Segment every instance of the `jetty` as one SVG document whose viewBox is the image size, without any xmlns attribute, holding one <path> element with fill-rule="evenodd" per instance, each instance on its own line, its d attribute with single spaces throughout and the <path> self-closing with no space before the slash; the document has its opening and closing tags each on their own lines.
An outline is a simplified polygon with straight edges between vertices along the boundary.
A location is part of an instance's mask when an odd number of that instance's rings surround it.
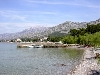
<svg viewBox="0 0 100 75">
<path fill-rule="evenodd" d="M 63 48 L 68 47 L 68 44 L 64 44 L 57 42 L 53 43 L 55 42 L 36 42 L 32 43 L 17 43 L 17 48 L 27 48 L 28 46 L 32 46 L 32 45 L 36 46 L 39 45 L 43 45 L 43 48 Z"/>
</svg>

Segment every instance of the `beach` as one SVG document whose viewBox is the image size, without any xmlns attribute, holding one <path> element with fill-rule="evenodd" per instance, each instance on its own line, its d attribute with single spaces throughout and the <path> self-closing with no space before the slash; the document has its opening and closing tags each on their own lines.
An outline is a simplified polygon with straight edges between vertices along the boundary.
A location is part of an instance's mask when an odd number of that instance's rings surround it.
<svg viewBox="0 0 100 75">
<path fill-rule="evenodd" d="M 95 54 L 92 49 L 94 48 L 84 48 L 85 52 L 84 53 L 81 61 L 79 65 L 78 65 L 68 74 L 66 75 L 100 75 L 100 64 L 96 64 L 99 62 L 94 58 L 95 56 Z"/>
</svg>

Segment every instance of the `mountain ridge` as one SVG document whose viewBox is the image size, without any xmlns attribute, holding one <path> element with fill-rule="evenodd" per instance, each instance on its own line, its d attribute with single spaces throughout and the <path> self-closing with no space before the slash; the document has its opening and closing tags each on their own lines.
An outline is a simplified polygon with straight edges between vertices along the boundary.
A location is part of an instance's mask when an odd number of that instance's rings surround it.
<svg viewBox="0 0 100 75">
<path fill-rule="evenodd" d="M 100 23 L 100 18 L 94 21 L 86 22 L 77 22 L 67 21 L 63 23 L 57 25 L 53 27 L 40 27 L 42 26 L 38 27 L 34 27 L 27 29 L 24 30 L 20 32 L 14 33 L 12 33 L 0 34 L 0 40 L 7 40 L 11 39 L 24 38 L 26 37 L 29 38 L 33 37 L 31 38 L 37 37 L 41 37 L 48 36 L 48 35 L 53 33 L 56 32 L 64 33 L 68 34 L 68 33 L 70 30 L 71 29 L 85 28 L 87 25 L 88 24 L 96 24 Z"/>
<path fill-rule="evenodd" d="M 100 23 L 100 18 L 95 21 L 85 22 L 75 22 L 67 21 L 58 25 L 51 28 L 44 32 L 44 33 L 48 35 L 48 34 L 52 34 L 54 32 L 62 32 L 67 34 L 70 30 L 71 29 L 85 28 L 87 25 L 88 24 L 92 25 L 90 24 L 96 24 Z"/>
</svg>

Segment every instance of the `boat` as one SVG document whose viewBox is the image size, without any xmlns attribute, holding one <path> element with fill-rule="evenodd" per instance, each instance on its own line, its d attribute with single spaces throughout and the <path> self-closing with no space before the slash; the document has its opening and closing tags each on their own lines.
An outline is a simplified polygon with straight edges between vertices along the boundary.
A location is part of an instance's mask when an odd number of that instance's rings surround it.
<svg viewBox="0 0 100 75">
<path fill-rule="evenodd" d="M 34 48 L 34 46 L 26 46 L 29 48 Z"/>
<path fill-rule="evenodd" d="M 35 45 L 34 48 L 43 48 L 43 45 Z"/>
<path fill-rule="evenodd" d="M 26 46 L 29 48 L 34 48 L 35 44 L 31 44 L 33 45 Z"/>
</svg>

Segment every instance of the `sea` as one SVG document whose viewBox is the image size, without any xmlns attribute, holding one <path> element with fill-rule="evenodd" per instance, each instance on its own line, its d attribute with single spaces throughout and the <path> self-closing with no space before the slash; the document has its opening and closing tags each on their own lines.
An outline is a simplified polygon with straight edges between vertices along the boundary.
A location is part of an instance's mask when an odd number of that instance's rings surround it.
<svg viewBox="0 0 100 75">
<path fill-rule="evenodd" d="M 82 50 L 71 49 L 63 48 L 17 48 L 17 43 L 10 43 L 4 42 L 0 42 L 0 75 L 66 75 L 77 65 L 78 65 L 81 59 L 82 55 L 84 51 Z"/>
</svg>

